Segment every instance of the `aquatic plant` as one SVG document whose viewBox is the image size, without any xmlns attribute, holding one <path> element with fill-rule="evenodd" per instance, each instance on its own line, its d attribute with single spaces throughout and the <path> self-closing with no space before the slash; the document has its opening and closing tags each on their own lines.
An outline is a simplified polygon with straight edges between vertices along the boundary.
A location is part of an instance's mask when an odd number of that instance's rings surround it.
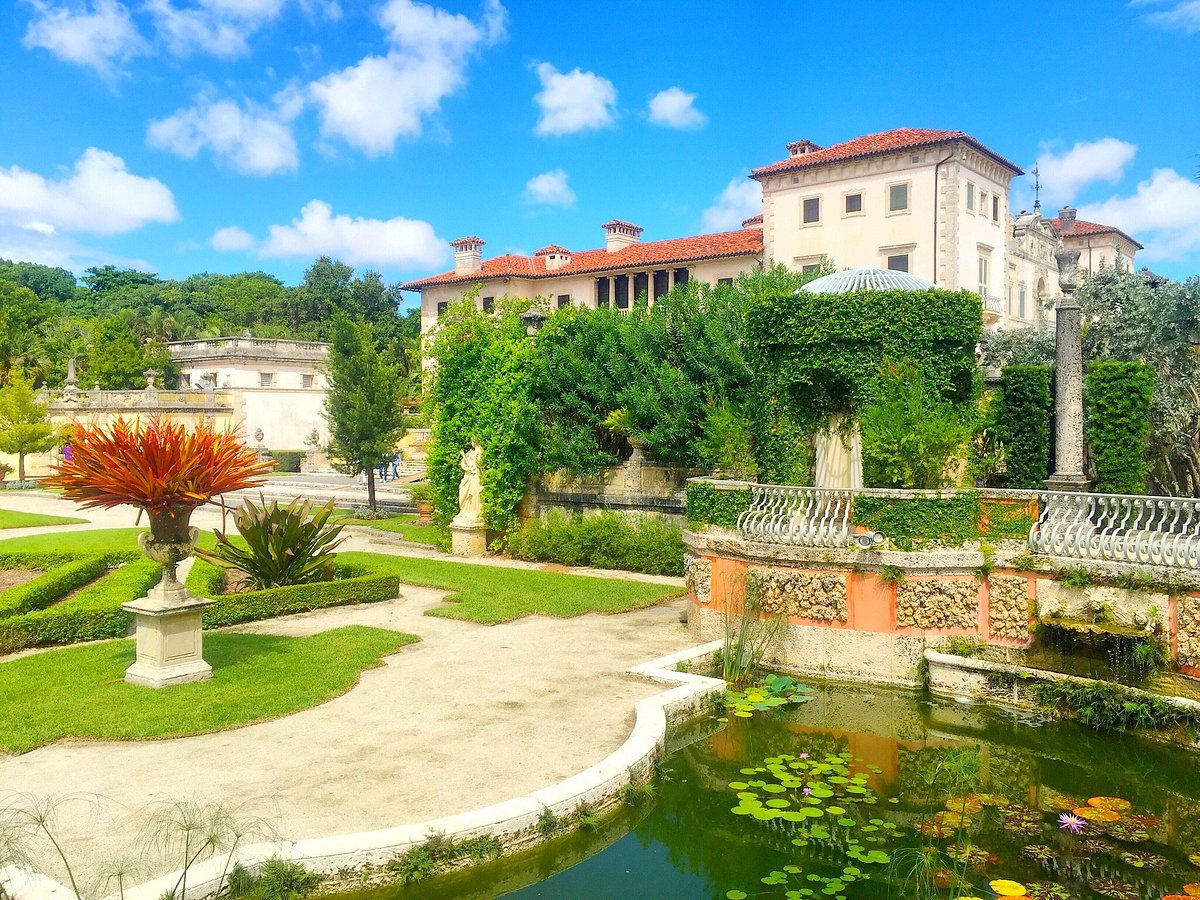
<svg viewBox="0 0 1200 900">
<path fill-rule="evenodd" d="M 776 643 L 786 624 L 782 616 L 764 611 L 761 602 L 761 589 L 753 577 L 743 576 L 743 600 L 740 611 L 731 601 L 726 604 L 723 615 L 723 643 L 720 653 L 722 678 L 735 689 L 744 687 L 772 645 Z"/>
<path fill-rule="evenodd" d="M 755 685 L 749 686 L 744 691 L 726 690 L 725 706 L 732 710 L 735 717 L 748 718 L 756 712 L 788 705 L 796 705 L 811 701 L 812 690 L 806 685 L 789 676 L 784 675 L 768 674 Z"/>
<path fill-rule="evenodd" d="M 1078 834 L 1086 828 L 1086 820 L 1073 813 L 1063 813 L 1058 817 L 1059 827 L 1073 834 Z"/>
</svg>

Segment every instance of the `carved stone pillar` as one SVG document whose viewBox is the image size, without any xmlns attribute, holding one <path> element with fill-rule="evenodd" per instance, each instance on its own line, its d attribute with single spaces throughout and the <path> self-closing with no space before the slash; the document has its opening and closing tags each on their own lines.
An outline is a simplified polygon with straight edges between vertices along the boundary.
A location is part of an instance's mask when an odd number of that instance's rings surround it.
<svg viewBox="0 0 1200 900">
<path fill-rule="evenodd" d="M 1081 339 L 1081 309 L 1074 295 L 1077 285 L 1077 268 L 1080 251 L 1062 248 L 1056 252 L 1062 296 L 1056 307 L 1056 343 L 1055 400 L 1056 422 L 1055 471 L 1046 482 L 1047 489 L 1058 491 L 1086 491 L 1091 486 L 1084 473 L 1083 373 Z"/>
</svg>

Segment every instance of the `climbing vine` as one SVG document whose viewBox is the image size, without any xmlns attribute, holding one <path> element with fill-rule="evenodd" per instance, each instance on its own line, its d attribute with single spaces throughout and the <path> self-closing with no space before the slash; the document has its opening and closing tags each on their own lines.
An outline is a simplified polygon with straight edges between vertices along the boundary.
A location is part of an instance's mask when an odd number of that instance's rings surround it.
<svg viewBox="0 0 1200 900">
<path fill-rule="evenodd" d="M 751 490 L 746 488 L 722 489 L 709 483 L 699 482 L 688 485 L 686 493 L 687 505 L 687 517 L 689 524 L 698 525 L 709 524 L 731 529 L 736 528 L 738 516 L 749 508 L 751 500 Z"/>
</svg>

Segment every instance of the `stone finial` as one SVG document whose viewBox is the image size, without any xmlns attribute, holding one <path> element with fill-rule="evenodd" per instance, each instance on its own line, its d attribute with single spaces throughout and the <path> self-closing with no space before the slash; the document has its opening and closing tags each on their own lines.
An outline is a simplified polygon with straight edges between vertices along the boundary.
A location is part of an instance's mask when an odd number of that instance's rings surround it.
<svg viewBox="0 0 1200 900">
<path fill-rule="evenodd" d="M 147 368 L 143 373 L 146 380 L 146 391 L 154 391 L 156 388 L 156 379 L 161 376 L 162 372 L 153 368 Z"/>
<path fill-rule="evenodd" d="M 1058 266 L 1058 274 L 1059 285 L 1064 294 L 1069 294 L 1075 291 L 1078 286 L 1078 263 L 1080 256 L 1080 250 L 1061 248 L 1056 251 L 1055 256 Z"/>
<path fill-rule="evenodd" d="M 74 356 L 70 356 L 67 361 L 66 386 L 73 387 L 77 385 L 76 360 Z"/>
<path fill-rule="evenodd" d="M 256 442 L 260 445 L 263 443 L 264 433 L 261 427 L 260 427 L 255 430 L 254 435 Z"/>
</svg>

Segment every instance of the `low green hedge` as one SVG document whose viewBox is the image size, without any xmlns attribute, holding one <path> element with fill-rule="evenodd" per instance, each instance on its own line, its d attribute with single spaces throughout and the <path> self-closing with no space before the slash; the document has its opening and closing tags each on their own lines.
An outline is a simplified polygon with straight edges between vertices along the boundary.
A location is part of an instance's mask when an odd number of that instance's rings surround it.
<svg viewBox="0 0 1200 900">
<path fill-rule="evenodd" d="M 187 586 L 196 594 L 214 599 L 217 603 L 204 611 L 204 628 L 209 629 L 324 608 L 394 599 L 399 593 L 399 576 L 379 573 L 364 566 L 342 564 L 337 567 L 337 581 L 272 588 L 264 590 L 233 594 L 221 594 L 225 586 L 225 572 L 216 565 L 197 559 L 187 580 Z"/>
<path fill-rule="evenodd" d="M 120 604 L 144 595 L 160 578 L 161 568 L 155 561 L 135 556 L 132 561 L 120 566 L 82 590 L 74 597 L 56 605 L 0 620 L 0 654 L 31 647 L 70 643 L 125 636 L 128 632 L 132 617 Z"/>
<path fill-rule="evenodd" d="M 285 472 L 296 473 L 300 472 L 300 464 L 307 454 L 302 450 L 269 450 L 268 453 L 277 463 L 275 471 L 280 472 Z"/>
<path fill-rule="evenodd" d="M 902 550 L 912 550 L 931 543 L 959 546 L 979 536 L 980 502 L 979 493 L 972 491 L 965 491 L 942 498 L 900 498 L 857 496 L 854 500 L 854 523 L 884 534 L 895 547 Z"/>
<path fill-rule="evenodd" d="M 702 482 L 689 484 L 686 491 L 687 522 L 692 525 L 714 525 L 729 529 L 736 529 L 738 517 L 749 508 L 751 501 L 751 490 L 747 488 L 719 489 L 712 484 Z"/>
<path fill-rule="evenodd" d="M 509 536 L 507 549 L 511 555 L 521 559 L 556 562 L 571 566 L 585 566 L 632 571 L 658 575 L 683 575 L 684 546 L 680 527 L 651 516 L 632 517 L 607 509 L 592 516 L 569 515 L 561 511 L 527 522 L 521 530 Z"/>
<path fill-rule="evenodd" d="M 0 569 L 46 569 L 42 575 L 26 583 L 12 587 L 0 594 L 0 620 L 13 616 L 46 608 L 74 590 L 102 577 L 109 568 L 123 560 L 108 554 L 94 554 L 78 557 L 62 554 L 25 553 L 0 555 Z"/>
</svg>

